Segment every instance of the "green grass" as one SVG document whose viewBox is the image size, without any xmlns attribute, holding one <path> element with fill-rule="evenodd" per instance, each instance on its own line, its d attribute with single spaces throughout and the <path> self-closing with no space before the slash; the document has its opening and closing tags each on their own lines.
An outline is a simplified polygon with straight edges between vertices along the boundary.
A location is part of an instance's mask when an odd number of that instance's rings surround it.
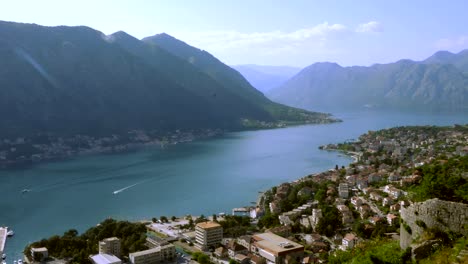
<svg viewBox="0 0 468 264">
<path fill-rule="evenodd" d="M 376 240 L 357 245 L 354 249 L 347 251 L 337 251 L 335 255 L 331 255 L 329 258 L 329 263 L 334 264 L 342 263 L 357 264 L 364 264 L 383 263 L 396 264 L 403 263 L 402 258 L 405 252 L 401 250 L 399 245 L 399 241 L 391 240 Z"/>
</svg>

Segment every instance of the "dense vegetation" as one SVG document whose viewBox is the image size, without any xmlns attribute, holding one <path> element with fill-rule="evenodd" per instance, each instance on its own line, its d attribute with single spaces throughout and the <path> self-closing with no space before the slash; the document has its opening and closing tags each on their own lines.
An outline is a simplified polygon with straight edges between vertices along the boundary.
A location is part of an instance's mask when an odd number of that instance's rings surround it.
<svg viewBox="0 0 468 264">
<path fill-rule="evenodd" d="M 226 215 L 223 220 L 224 221 L 219 221 L 219 223 L 223 228 L 224 236 L 227 237 L 239 237 L 239 236 L 247 234 L 248 231 L 254 231 L 256 230 L 255 226 L 252 226 L 250 221 L 251 221 L 250 217 L 244 216 L 236 216 Z"/>
<path fill-rule="evenodd" d="M 363 243 L 361 243 L 351 250 L 345 251 L 338 250 L 329 256 L 328 260 L 330 264 L 340 264 L 344 263 L 355 264 L 373 264 L 377 263 L 388 264 L 400 264 L 411 263 L 411 253 L 409 250 L 405 251 L 400 250 L 399 242 L 394 240 L 393 241 L 389 240 L 376 239 Z"/>
<path fill-rule="evenodd" d="M 60 135 L 84 134 L 93 136 L 125 133 L 133 129 L 171 131 L 178 129 L 205 129 L 209 128 L 242 129 L 241 119 L 275 122 L 282 120 L 319 122 L 328 119 L 328 115 L 304 111 L 273 103 L 254 88 L 236 71 L 225 65 L 208 53 L 203 52 L 167 35 L 162 35 L 156 39 L 141 41 L 121 32 L 109 36 L 87 27 L 49 27 L 0 21 L 0 101 L 0 111 L 3 117 L 0 126 L 0 137 L 32 136 L 41 133 Z M 196 57 L 196 63 L 190 59 Z"/>
<path fill-rule="evenodd" d="M 301 72 L 279 87 L 268 92 L 269 98 L 288 105 L 308 109 L 333 109 L 362 107 L 366 105 L 375 107 L 399 109 L 403 108 L 410 109 L 436 109 L 467 110 L 468 100 L 468 81 L 467 68 L 468 54 L 466 50 L 447 59 L 429 59 L 424 62 L 418 62 L 407 60 L 401 60 L 397 62 L 388 64 L 378 64 L 368 67 L 342 67 L 335 63 L 317 63 L 305 68 Z"/>
<path fill-rule="evenodd" d="M 49 255 L 55 258 L 64 259 L 69 259 L 71 263 L 90 263 L 89 256 L 98 253 L 98 242 L 106 238 L 113 237 L 118 237 L 121 241 L 121 255 L 126 257 L 129 253 L 147 249 L 145 244 L 146 240 L 146 229 L 145 225 L 137 223 L 133 223 L 126 221 L 118 221 L 111 219 L 107 219 L 95 227 L 90 228 L 84 233 L 79 235 L 77 231 L 73 229 L 66 232 L 61 236 L 56 235 L 49 238 L 34 242 L 27 247 L 24 252 L 26 256 L 30 256 L 30 247 L 45 247 L 49 250 Z"/>
<path fill-rule="evenodd" d="M 421 183 L 410 188 L 409 190 L 413 193 L 415 201 L 423 201 L 428 199 L 437 198 L 444 200 L 458 202 L 468 203 L 468 181 L 466 177 L 466 173 L 468 170 L 468 156 L 462 157 L 454 157 L 447 160 L 439 160 L 423 166 L 417 169 L 422 177 Z"/>
</svg>

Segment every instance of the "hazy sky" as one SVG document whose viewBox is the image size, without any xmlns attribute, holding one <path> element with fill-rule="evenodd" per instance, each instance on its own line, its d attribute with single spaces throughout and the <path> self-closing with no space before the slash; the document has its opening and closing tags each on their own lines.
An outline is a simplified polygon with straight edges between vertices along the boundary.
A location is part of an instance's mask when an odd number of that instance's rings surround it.
<svg viewBox="0 0 468 264">
<path fill-rule="evenodd" d="M 305 66 L 320 61 L 332 61 L 344 65 L 366 65 L 391 62 L 403 58 L 419 60 L 429 56 L 437 50 L 446 50 L 457 52 L 468 47 L 468 1 L 443 0 L 439 1 L 421 0 L 382 1 L 378 0 L 361 1 L 355 0 L 329 1 L 299 0 L 112 0 L 78 0 L 74 1 L 60 0 L 0 0 L 0 20 L 33 23 L 50 26 L 61 25 L 86 25 L 108 34 L 122 30 L 136 37 L 141 38 L 163 32 L 170 34 L 192 45 L 206 50 L 228 64 L 255 64 Z"/>
</svg>

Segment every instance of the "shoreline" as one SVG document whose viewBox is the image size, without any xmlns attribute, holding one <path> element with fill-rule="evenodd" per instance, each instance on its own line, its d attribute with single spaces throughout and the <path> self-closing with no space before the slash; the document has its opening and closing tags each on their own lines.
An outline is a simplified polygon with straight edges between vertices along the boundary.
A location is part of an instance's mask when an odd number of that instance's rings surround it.
<svg viewBox="0 0 468 264">
<path fill-rule="evenodd" d="M 221 129 L 212 129 L 190 130 L 185 131 L 177 130 L 161 134 L 153 132 L 137 130 L 133 130 L 121 135 L 112 134 L 106 137 L 96 137 L 78 134 L 67 138 L 43 135 L 45 137 L 50 137 L 46 140 L 54 141 L 47 144 L 36 144 L 27 138 L 18 138 L 14 140 L 3 139 L 4 145 L 9 144 L 10 149 L 16 149 L 16 146 L 25 145 L 30 148 L 35 147 L 39 148 L 42 152 L 33 154 L 29 153 L 18 157 L 15 159 L 9 159 L 5 156 L 9 153 L 0 149 L 0 170 L 7 170 L 26 169 L 42 163 L 65 161 L 84 156 L 103 154 L 113 154 L 128 153 L 150 147 L 165 148 L 165 146 L 192 142 L 200 140 L 213 138 L 219 136 L 232 132 L 253 131 L 285 128 L 306 125 L 323 125 L 343 122 L 343 120 L 330 117 L 320 122 L 289 122 L 281 121 L 273 123 L 260 123 L 255 126 L 246 126 L 242 129 L 227 130 Z M 78 148 L 73 149 L 69 146 L 78 144 L 88 144 L 88 148 Z M 120 144 L 111 144 L 114 142 L 123 140 L 128 142 Z"/>
</svg>

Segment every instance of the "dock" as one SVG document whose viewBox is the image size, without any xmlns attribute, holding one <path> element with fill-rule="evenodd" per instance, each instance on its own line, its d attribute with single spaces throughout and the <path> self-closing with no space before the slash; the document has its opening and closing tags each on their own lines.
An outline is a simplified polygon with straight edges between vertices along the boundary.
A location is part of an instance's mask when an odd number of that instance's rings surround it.
<svg viewBox="0 0 468 264">
<path fill-rule="evenodd" d="M 0 227 L 0 256 L 4 253 L 5 243 L 6 245 L 7 234 L 8 230 L 6 229 L 8 228 Z"/>
</svg>

